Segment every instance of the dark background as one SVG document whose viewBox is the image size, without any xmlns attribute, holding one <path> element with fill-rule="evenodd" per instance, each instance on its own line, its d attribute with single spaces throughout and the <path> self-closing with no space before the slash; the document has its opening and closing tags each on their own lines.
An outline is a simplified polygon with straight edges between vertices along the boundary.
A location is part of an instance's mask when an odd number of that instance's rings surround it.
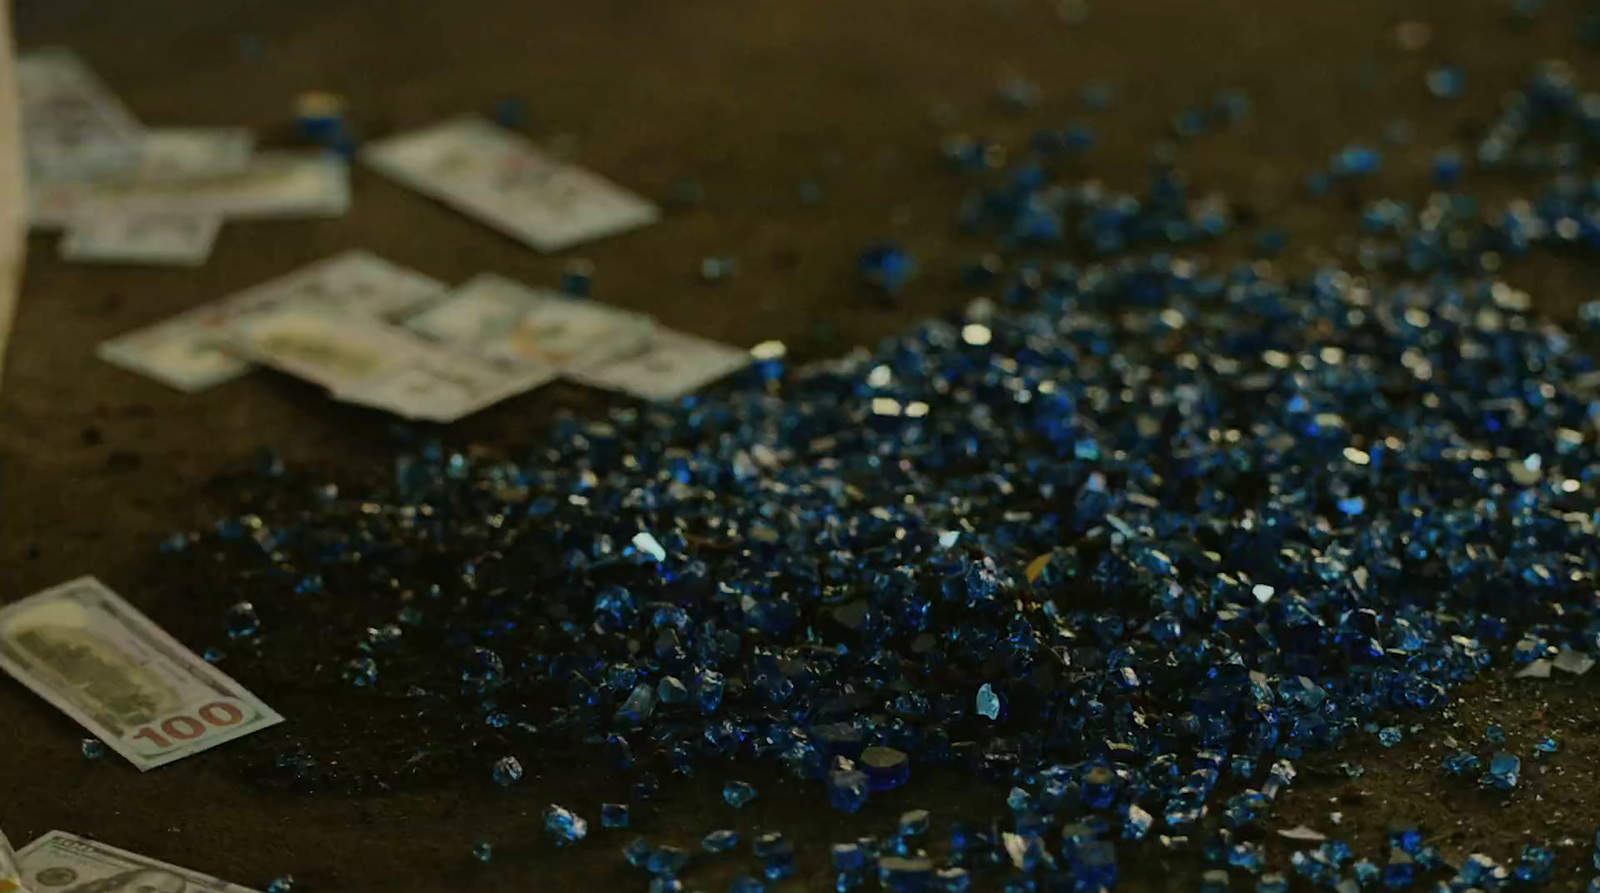
<svg viewBox="0 0 1600 893">
<path fill-rule="evenodd" d="M 226 513 L 235 477 L 264 442 L 338 480 L 360 475 L 390 450 L 389 420 L 324 399 L 313 389 L 265 372 L 189 397 L 94 359 L 95 343 L 346 249 L 360 247 L 452 283 L 486 270 L 549 286 L 573 256 L 596 262 L 596 298 L 657 316 L 666 325 L 745 346 L 778 337 L 806 356 L 828 355 L 964 303 L 953 272 L 985 245 L 961 243 L 950 223 L 965 184 L 939 161 L 940 138 L 960 130 L 1021 146 L 1034 127 L 1089 122 L 1100 139 L 1085 169 L 1120 190 L 1143 187 L 1148 145 L 1165 137 L 1172 116 L 1226 88 L 1248 91 L 1256 107 L 1251 121 L 1178 148 L 1195 193 L 1216 189 L 1293 237 L 1283 263 L 1293 268 L 1356 230 L 1357 211 L 1340 199 L 1306 200 L 1300 180 L 1350 140 L 1378 143 L 1391 120 L 1407 119 L 1415 135 L 1410 147 L 1385 146 L 1386 168 L 1364 195 L 1423 198 L 1432 149 L 1477 132 L 1536 60 L 1561 56 L 1594 75 L 1575 28 L 1582 4 L 1557 0 L 1529 27 L 1513 28 L 1506 2 L 1156 0 L 1101 2 L 1076 26 L 1037 0 L 713 0 L 553 2 L 289 0 L 206 3 L 171 0 L 23 0 L 15 24 L 22 49 L 60 43 L 78 50 L 148 126 L 251 125 L 269 146 L 290 142 L 292 98 L 311 88 L 343 94 L 365 135 L 378 137 L 520 96 L 531 137 L 573 147 L 578 162 L 663 202 L 681 180 L 699 181 L 706 199 L 648 229 L 555 255 L 542 255 L 357 166 L 353 210 L 339 221 L 230 222 L 202 270 L 77 266 L 58 261 L 53 236 L 34 235 L 0 406 L 0 601 L 84 574 L 95 574 L 196 650 L 221 640 L 221 614 L 166 577 L 157 542 Z M 246 781 L 231 744 L 144 775 L 114 756 L 93 764 L 78 753 L 83 730 L 19 686 L 0 680 L 0 824 L 19 846 L 55 827 L 257 887 L 291 871 L 306 891 L 645 889 L 615 853 L 629 835 L 598 830 L 598 801 L 622 798 L 624 782 L 598 764 L 524 759 L 530 777 L 509 793 L 473 777 L 453 786 L 384 796 L 290 795 Z M 1578 838 L 1560 852 L 1558 889 L 1580 888 L 1596 818 L 1595 701 L 1585 680 L 1489 681 L 1469 689 L 1451 712 L 1403 720 L 1422 727 L 1389 752 L 1368 744 L 1308 759 L 1276 825 L 1307 821 L 1381 862 L 1382 822 L 1395 816 L 1418 818 L 1449 855 L 1481 850 L 1506 859 L 1524 839 Z M 781 829 L 798 841 L 802 871 L 785 889 L 832 889 L 821 868 L 828 841 L 881 832 L 901 809 L 928 807 L 942 820 L 995 813 L 1004 794 L 957 777 L 922 779 L 851 819 L 826 811 L 819 790 L 749 770 L 763 797 L 736 815 L 718 800 L 719 776 L 673 782 L 638 825 L 655 839 L 687 842 L 718 826 Z M 1442 780 L 1436 768 L 1446 735 L 1476 740 L 1489 716 L 1507 725 L 1527 779 L 1510 799 Z M 530 442 L 557 408 L 596 411 L 613 398 L 561 384 L 498 406 L 442 432 L 450 444 Z M 877 303 L 855 283 L 855 252 L 887 236 L 916 250 L 924 272 L 895 305 Z M 1588 266 L 1545 262 L 1507 274 L 1558 318 L 1594 295 Z M 1198 869 L 1194 856 L 1163 858 L 1121 855 L 1133 889 L 1192 889 Z M 554 799 L 590 817 L 592 838 L 582 849 L 557 854 L 538 831 L 539 812 Z M 1450 104 L 1427 95 L 1423 72 L 1445 62 L 1466 69 L 1467 96 Z M 727 873 L 756 867 L 743 855 L 697 860 L 687 887 L 723 890 Z M 1021 114 L 997 102 L 996 83 L 1017 74 L 1043 86 L 1041 106 Z M 1418 53 L 1396 47 L 1393 25 L 1409 18 L 1430 24 L 1434 40 Z M 697 279 L 705 255 L 738 257 L 740 275 L 716 285 Z M 1083 112 L 1077 90 L 1092 80 L 1116 87 L 1110 111 Z M 1533 739 L 1555 731 L 1564 751 L 1540 765 L 1531 760 Z M 241 681 L 296 722 L 296 696 Z M 497 841 L 496 861 L 480 867 L 467 854 L 478 834 Z M 1515 183 L 1478 180 L 1476 192 L 1511 195 Z M 803 181 L 823 187 L 820 205 L 799 200 Z M 1248 235 L 1222 243 L 1220 256 L 1242 255 Z M 1359 762 L 1367 773 L 1351 780 L 1338 762 Z"/>
</svg>

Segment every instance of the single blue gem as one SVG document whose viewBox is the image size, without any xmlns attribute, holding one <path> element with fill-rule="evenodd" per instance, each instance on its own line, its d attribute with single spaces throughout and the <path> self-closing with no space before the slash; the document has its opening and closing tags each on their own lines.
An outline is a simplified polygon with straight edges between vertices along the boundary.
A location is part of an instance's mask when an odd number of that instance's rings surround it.
<svg viewBox="0 0 1600 893">
<path fill-rule="evenodd" d="M 1497 745 L 1503 745 L 1506 740 L 1506 735 L 1504 729 L 1497 724 L 1491 723 L 1486 728 L 1485 738 L 1489 743 Z"/>
<path fill-rule="evenodd" d="M 906 753 L 890 747 L 866 747 L 861 753 L 858 764 L 867 777 L 871 791 L 880 792 L 892 790 L 902 786 L 910 780 L 910 759 Z"/>
<path fill-rule="evenodd" d="M 215 665 L 225 659 L 225 654 L 220 648 L 210 647 L 205 650 L 202 656 L 207 663 Z"/>
<path fill-rule="evenodd" d="M 1436 153 L 1431 163 L 1431 179 L 1434 184 L 1441 187 L 1448 187 L 1456 185 L 1462 178 L 1464 171 L 1464 162 L 1460 152 L 1453 149 L 1444 149 Z"/>
<path fill-rule="evenodd" d="M 895 293 L 901 290 L 916 272 L 917 265 L 912 255 L 896 243 L 884 242 L 862 252 L 858 258 L 858 269 L 864 281 L 889 293 Z"/>
<path fill-rule="evenodd" d="M 707 852 L 716 853 L 721 853 L 730 851 L 736 847 L 739 839 L 737 830 L 721 829 L 707 833 L 702 839 L 702 846 Z"/>
<path fill-rule="evenodd" d="M 644 837 L 636 837 L 625 846 L 622 851 L 626 861 L 631 865 L 637 868 L 645 868 L 652 853 L 653 849 Z"/>
<path fill-rule="evenodd" d="M 832 844 L 831 851 L 832 864 L 835 871 L 842 872 L 857 872 L 864 869 L 868 861 L 867 854 L 859 844 L 853 843 Z"/>
<path fill-rule="evenodd" d="M 899 818 L 898 827 L 898 833 L 903 838 L 909 838 L 920 837 L 928 832 L 930 824 L 930 814 L 928 810 L 922 809 L 904 811 Z"/>
<path fill-rule="evenodd" d="M 1153 816 L 1147 811 L 1135 804 L 1129 804 L 1127 811 L 1122 834 L 1125 839 L 1142 840 L 1147 836 L 1153 825 Z"/>
<path fill-rule="evenodd" d="M 1516 787 L 1519 779 L 1521 762 L 1519 757 L 1505 752 L 1497 752 L 1491 758 L 1487 773 L 1486 780 L 1495 787 L 1502 790 L 1510 790 Z"/>
<path fill-rule="evenodd" d="M 1364 887 L 1371 886 L 1380 879 L 1382 871 L 1377 864 L 1367 859 L 1360 859 L 1352 867 L 1355 878 L 1360 885 Z"/>
<path fill-rule="evenodd" d="M 660 703 L 672 705 L 687 703 L 689 696 L 688 688 L 677 678 L 673 676 L 664 676 L 657 686 L 657 697 Z"/>
<path fill-rule="evenodd" d="M 652 879 L 647 889 L 649 893 L 681 893 L 685 889 L 682 881 L 673 876 L 667 875 L 658 875 Z"/>
<path fill-rule="evenodd" d="M 1555 854 L 1550 848 L 1533 845 L 1524 845 L 1515 873 L 1516 878 L 1526 883 L 1537 885 L 1547 883 L 1553 876 Z"/>
<path fill-rule="evenodd" d="M 376 685 L 378 678 L 378 665 L 375 659 L 369 656 L 352 659 L 346 663 L 342 675 L 343 679 L 358 688 L 369 687 Z"/>
<path fill-rule="evenodd" d="M 630 827 L 630 810 L 627 805 L 618 803 L 601 803 L 601 824 L 604 829 L 620 829 Z"/>
<path fill-rule="evenodd" d="M 1399 743 L 1404 735 L 1398 727 L 1390 726 L 1381 729 L 1378 734 L 1378 738 L 1381 744 L 1387 748 L 1392 747 Z"/>
<path fill-rule="evenodd" d="M 99 740 L 94 738 L 87 738 L 82 739 L 80 748 L 83 756 L 89 760 L 98 760 L 103 758 L 107 751 L 105 744 Z"/>
<path fill-rule="evenodd" d="M 472 847 L 472 855 L 474 859 L 480 862 L 487 863 L 492 860 L 493 850 L 492 844 L 489 840 L 480 837 L 475 840 Z"/>
<path fill-rule="evenodd" d="M 928 859 L 890 856 L 880 860 L 878 864 L 879 886 L 891 893 L 924 893 L 929 889 L 933 875 L 933 864 Z"/>
<path fill-rule="evenodd" d="M 1115 774 L 1108 766 L 1097 765 L 1089 768 L 1083 776 L 1081 794 L 1084 804 L 1093 809 L 1108 809 L 1115 798 L 1117 778 Z"/>
<path fill-rule="evenodd" d="M 752 842 L 752 851 L 758 859 L 766 859 L 793 855 L 793 847 L 780 832 L 769 832 L 756 837 Z"/>
<path fill-rule="evenodd" d="M 273 880 L 267 887 L 266 893 L 292 893 L 295 883 L 292 875 L 283 875 Z"/>
<path fill-rule="evenodd" d="M 235 604 L 227 610 L 225 617 L 228 635 L 230 639 L 246 639 L 257 635 L 260 629 L 260 621 L 256 611 L 251 603 L 247 601 L 242 601 Z"/>
<path fill-rule="evenodd" d="M 588 826 L 585 820 L 565 808 L 552 804 L 545 812 L 544 828 L 555 840 L 558 846 L 565 846 L 579 842 L 587 836 Z"/>
<path fill-rule="evenodd" d="M 495 782 L 502 787 L 509 787 L 522 779 L 523 769 L 519 761 L 514 756 L 505 756 L 495 762 L 492 771 L 492 775 Z"/>
<path fill-rule="evenodd" d="M 640 727 L 653 711 L 656 704 L 656 696 L 654 688 L 648 684 L 640 682 L 632 691 L 616 713 L 616 721 L 632 728 Z"/>
<path fill-rule="evenodd" d="M 650 854 L 645 866 L 650 873 L 658 876 L 675 877 L 687 866 L 691 858 L 688 850 L 679 847 L 663 845 L 657 848 Z"/>
<path fill-rule="evenodd" d="M 977 713 L 991 720 L 998 720 L 1002 710 L 1001 700 L 989 683 L 984 683 L 978 689 L 976 699 L 976 707 Z"/>
<path fill-rule="evenodd" d="M 754 786 L 742 781 L 732 780 L 724 784 L 722 795 L 725 802 L 735 808 L 741 808 L 756 798 L 757 792 Z"/>
<path fill-rule="evenodd" d="M 948 867 L 936 871 L 932 879 L 931 888 L 936 893 L 968 893 L 972 888 L 971 876 L 965 868 L 959 867 Z"/>
<path fill-rule="evenodd" d="M 1416 866 L 1411 856 L 1404 852 L 1396 849 L 1391 851 L 1388 863 L 1384 868 L 1383 875 L 1383 884 L 1390 889 L 1402 889 L 1410 887 L 1414 883 L 1416 876 Z"/>
<path fill-rule="evenodd" d="M 1219 870 L 1209 870 L 1202 873 L 1198 889 L 1200 893 L 1229 893 L 1230 885 L 1227 871 L 1218 869 Z"/>
<path fill-rule="evenodd" d="M 1467 751 L 1459 751 L 1445 757 L 1441 765 L 1447 773 L 1458 776 L 1463 776 L 1476 773 L 1480 769 L 1481 761 L 1477 756 Z"/>
<path fill-rule="evenodd" d="M 858 770 L 835 770 L 828 773 L 827 786 L 829 801 L 834 808 L 847 813 L 854 813 L 860 810 L 865 804 L 869 795 L 870 785 L 867 775 Z"/>
<path fill-rule="evenodd" d="M 1462 862 L 1459 872 L 1459 877 L 1467 886 L 1486 887 L 1497 885 L 1495 877 L 1497 866 L 1494 860 L 1490 857 L 1480 853 L 1468 855 Z"/>
<path fill-rule="evenodd" d="M 1546 736 L 1535 743 L 1535 749 L 1538 753 L 1547 754 L 1553 754 L 1559 751 L 1559 743 L 1555 738 Z"/>
<path fill-rule="evenodd" d="M 1423 838 L 1418 826 L 1413 822 L 1401 820 L 1396 820 L 1389 823 L 1387 831 L 1387 839 L 1390 847 L 1413 855 L 1421 847 Z"/>
<path fill-rule="evenodd" d="M 1289 893 L 1290 888 L 1288 879 L 1285 875 L 1275 872 L 1270 872 L 1263 875 L 1257 880 L 1256 893 Z"/>
<path fill-rule="evenodd" d="M 728 893 L 765 893 L 766 889 L 765 885 L 758 879 L 750 876 L 737 876 L 729 883 Z"/>
<path fill-rule="evenodd" d="M 1442 99 L 1456 99 L 1463 93 L 1465 82 L 1465 74 L 1463 70 L 1454 66 L 1446 66 L 1428 71 L 1426 81 L 1429 92 L 1436 97 Z"/>
</svg>

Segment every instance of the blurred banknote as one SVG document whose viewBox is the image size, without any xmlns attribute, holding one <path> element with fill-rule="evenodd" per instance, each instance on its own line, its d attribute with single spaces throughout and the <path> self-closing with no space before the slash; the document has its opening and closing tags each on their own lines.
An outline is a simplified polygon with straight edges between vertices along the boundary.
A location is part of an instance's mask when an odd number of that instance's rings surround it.
<svg viewBox="0 0 1600 893">
<path fill-rule="evenodd" d="M 103 360 L 155 379 L 184 392 L 197 392 L 240 376 L 251 368 L 251 364 L 226 346 L 223 332 L 229 321 L 243 314 L 294 304 L 375 317 L 396 316 L 445 291 L 445 284 L 364 251 L 349 251 L 315 263 L 233 295 L 102 343 L 96 351 Z"/>
<path fill-rule="evenodd" d="M 632 352 L 649 338 L 655 327 L 651 318 L 588 300 L 576 299 L 547 290 L 533 289 L 496 274 L 482 274 L 454 289 L 405 321 L 408 327 L 466 352 L 507 362 L 526 363 L 564 370 Z"/>
<path fill-rule="evenodd" d="M 37 182 L 76 179 L 132 170 L 139 162 L 144 133 L 136 119 L 77 56 L 63 48 L 47 48 L 20 54 L 16 66 L 25 153 L 31 181 Z"/>
<path fill-rule="evenodd" d="M 555 371 L 539 366 L 501 363 L 459 353 L 422 338 L 405 329 L 365 317 L 330 312 L 303 305 L 284 305 L 265 312 L 243 314 L 227 326 L 234 346 L 246 357 L 325 387 L 336 398 L 388 411 L 413 419 L 448 422 L 554 379 Z"/>
<path fill-rule="evenodd" d="M 569 374 L 575 379 L 587 384 L 628 393 L 647 400 L 671 400 L 684 396 L 749 364 L 752 358 L 749 351 L 672 330 L 658 329 L 652 336 L 625 354 L 606 358 L 573 370 Z"/>
<path fill-rule="evenodd" d="M 255 893 L 249 889 L 206 875 L 60 831 L 52 831 L 25 847 L 19 854 L 23 880 L 31 890 L 55 893 L 208 893 Z"/>
<path fill-rule="evenodd" d="M 349 209 L 350 195 L 347 166 L 338 156 L 316 152 L 263 152 L 255 155 L 244 169 L 176 178 L 165 176 L 31 183 L 29 191 L 29 220 L 34 227 L 48 228 L 69 226 L 73 221 L 99 214 L 142 212 L 184 213 L 228 218 L 339 217 Z"/>
<path fill-rule="evenodd" d="M 21 885 L 21 871 L 18 865 L 15 853 L 3 832 L 0 832 L 0 893 L 14 893 L 23 889 Z"/>
<path fill-rule="evenodd" d="M 164 128 L 146 131 L 142 139 L 138 176 L 147 179 L 183 179 L 240 173 L 248 168 L 253 158 L 255 139 L 254 134 L 246 128 Z"/>
<path fill-rule="evenodd" d="M 655 222 L 660 214 L 653 204 L 595 174 L 543 154 L 529 140 L 475 117 L 467 117 L 374 143 L 363 152 L 362 158 L 380 173 L 485 222 L 542 251 L 553 251 Z"/>
<path fill-rule="evenodd" d="M 75 221 L 61 241 L 60 254 L 63 259 L 76 262 L 180 266 L 198 266 L 209 256 L 221 223 L 217 217 L 182 213 L 134 212 L 123 214 L 101 214 Z"/>
<path fill-rule="evenodd" d="M 95 578 L 85 576 L 0 608 L 0 668 L 68 715 L 142 770 L 149 770 L 282 722 L 282 717 L 233 680 L 188 650 Z"/>
</svg>

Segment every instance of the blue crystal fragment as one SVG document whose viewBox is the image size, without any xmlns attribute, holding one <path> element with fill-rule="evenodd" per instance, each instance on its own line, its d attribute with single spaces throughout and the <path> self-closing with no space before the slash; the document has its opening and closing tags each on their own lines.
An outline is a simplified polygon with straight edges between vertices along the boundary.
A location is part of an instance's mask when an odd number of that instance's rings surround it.
<svg viewBox="0 0 1600 893">
<path fill-rule="evenodd" d="M 636 837 L 630 843 L 623 847 L 622 851 L 626 861 L 631 865 L 637 868 L 645 868 L 654 848 L 642 837 Z"/>
<path fill-rule="evenodd" d="M 1515 878 L 1527 884 L 1540 885 L 1548 882 L 1553 878 L 1555 853 L 1545 846 L 1525 845 L 1522 850 L 1520 858 L 1514 872 Z"/>
<path fill-rule="evenodd" d="M 858 770 L 835 770 L 828 773 L 827 780 L 827 787 L 829 802 L 834 808 L 847 813 L 855 813 L 865 805 L 870 791 L 870 784 L 866 774 Z"/>
<path fill-rule="evenodd" d="M 1485 738 L 1490 743 L 1496 745 L 1501 745 L 1505 743 L 1506 739 L 1506 735 L 1503 728 L 1497 724 L 1491 723 L 1486 728 Z"/>
<path fill-rule="evenodd" d="M 107 751 L 105 744 L 99 740 L 94 738 L 86 738 L 81 741 L 80 749 L 83 756 L 89 760 L 98 760 L 104 757 Z"/>
<path fill-rule="evenodd" d="M 588 828 L 587 821 L 566 809 L 553 804 L 547 808 L 544 818 L 544 827 L 559 846 L 571 845 L 581 841 L 587 836 Z"/>
<path fill-rule="evenodd" d="M 1417 825 L 1413 822 L 1402 820 L 1394 820 L 1389 823 L 1387 831 L 1387 838 L 1390 848 L 1414 855 L 1422 845 L 1423 837 Z"/>
<path fill-rule="evenodd" d="M 601 824 L 604 829 L 620 829 L 630 827 L 630 810 L 627 805 L 616 803 L 601 803 Z"/>
<path fill-rule="evenodd" d="M 730 851 L 737 846 L 739 836 L 737 831 L 730 829 L 719 829 L 708 833 L 701 839 L 702 847 L 709 853 L 721 853 Z"/>
<path fill-rule="evenodd" d="M 1466 751 L 1459 751 L 1445 757 L 1442 763 L 1442 767 L 1447 773 L 1458 776 L 1463 776 L 1477 773 L 1481 766 L 1481 760 L 1475 755 Z"/>
<path fill-rule="evenodd" d="M 1290 888 L 1288 879 L 1285 875 L 1275 872 L 1264 873 L 1258 880 L 1256 887 L 1256 893 L 1289 893 Z"/>
<path fill-rule="evenodd" d="M 754 786 L 742 781 L 730 780 L 723 787 L 722 795 L 725 802 L 735 808 L 741 808 L 756 798 L 757 792 Z"/>
<path fill-rule="evenodd" d="M 483 863 L 487 863 L 492 860 L 493 852 L 492 844 L 489 840 L 480 837 L 474 840 L 471 852 L 474 859 Z"/>
<path fill-rule="evenodd" d="M 523 775 L 523 769 L 519 761 L 514 756 L 505 756 L 495 762 L 492 771 L 493 780 L 502 787 L 509 787 L 522 779 Z"/>
<path fill-rule="evenodd" d="M 1391 851 L 1388 862 L 1383 870 L 1383 884 L 1390 889 L 1402 889 L 1410 887 L 1416 879 L 1416 865 L 1411 856 L 1403 851 L 1397 849 Z"/>
<path fill-rule="evenodd" d="M 912 255 L 896 243 L 884 242 L 863 251 L 858 259 L 858 268 L 864 281 L 890 293 L 895 293 L 901 290 L 914 275 L 917 265 Z"/>
<path fill-rule="evenodd" d="M 858 763 L 859 768 L 865 772 L 872 792 L 877 793 L 892 790 L 902 786 L 908 782 L 910 777 L 910 758 L 902 751 L 891 748 L 874 746 L 862 749 Z"/>
<path fill-rule="evenodd" d="M 851 843 L 833 844 L 831 851 L 832 864 L 835 871 L 842 872 L 859 872 L 865 868 L 868 861 L 866 853 L 859 844 Z"/>
<path fill-rule="evenodd" d="M 1153 825 L 1153 816 L 1136 804 L 1130 804 L 1127 809 L 1122 835 L 1125 839 L 1142 840 L 1147 836 Z"/>
<path fill-rule="evenodd" d="M 913 838 L 922 836 L 928 832 L 930 824 L 930 813 L 926 810 L 918 809 L 904 812 L 900 817 L 898 824 L 898 833 L 903 838 Z"/>
<path fill-rule="evenodd" d="M 1381 878 L 1382 871 L 1377 864 L 1367 859 L 1362 859 L 1355 862 L 1352 868 L 1355 879 L 1363 887 L 1371 886 Z"/>
<path fill-rule="evenodd" d="M 947 867 L 934 872 L 930 888 L 935 893 L 968 893 L 972 888 L 972 882 L 971 877 L 967 869 L 960 867 Z"/>
<path fill-rule="evenodd" d="M 933 864 L 929 859 L 889 856 L 878 861 L 878 874 L 880 886 L 891 893 L 925 893 L 929 890 L 933 877 Z"/>
<path fill-rule="evenodd" d="M 1491 758 L 1485 778 L 1486 782 L 1501 790 L 1510 790 L 1516 787 L 1519 779 L 1521 764 L 1520 757 L 1504 752 L 1497 752 Z"/>
<path fill-rule="evenodd" d="M 1199 893 L 1229 893 L 1230 886 L 1228 873 L 1223 870 L 1209 870 L 1202 873 L 1198 889 Z"/>
<path fill-rule="evenodd" d="M 691 856 L 688 850 L 679 847 L 664 845 L 654 849 L 646 860 L 645 869 L 654 875 L 668 877 L 677 877 L 689 863 Z"/>
<path fill-rule="evenodd" d="M 994 691 L 990 683 L 984 683 L 979 687 L 976 698 L 976 710 L 978 714 L 992 720 L 999 720 L 1002 710 L 1001 698 Z"/>
<path fill-rule="evenodd" d="M 295 885 L 294 878 L 290 875 L 284 875 L 274 879 L 267 887 L 266 893 L 292 893 Z"/>
<path fill-rule="evenodd" d="M 235 604 L 227 610 L 225 617 L 228 637 L 235 640 L 252 638 L 258 634 L 261 624 L 255 608 L 249 601 L 242 601 Z"/>
</svg>

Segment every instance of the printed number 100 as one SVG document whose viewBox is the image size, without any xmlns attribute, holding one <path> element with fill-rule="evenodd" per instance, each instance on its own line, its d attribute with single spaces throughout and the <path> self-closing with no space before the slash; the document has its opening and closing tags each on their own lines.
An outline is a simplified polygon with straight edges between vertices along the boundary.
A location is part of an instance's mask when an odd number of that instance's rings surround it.
<svg viewBox="0 0 1600 893">
<path fill-rule="evenodd" d="M 196 711 L 198 717 L 180 714 L 169 718 L 160 723 L 159 729 L 149 726 L 144 727 L 131 736 L 132 740 L 145 740 L 163 750 L 173 747 L 178 743 L 190 741 L 201 737 L 211 728 L 224 728 L 236 725 L 243 721 L 245 714 L 235 705 L 224 700 L 207 704 Z"/>
</svg>

